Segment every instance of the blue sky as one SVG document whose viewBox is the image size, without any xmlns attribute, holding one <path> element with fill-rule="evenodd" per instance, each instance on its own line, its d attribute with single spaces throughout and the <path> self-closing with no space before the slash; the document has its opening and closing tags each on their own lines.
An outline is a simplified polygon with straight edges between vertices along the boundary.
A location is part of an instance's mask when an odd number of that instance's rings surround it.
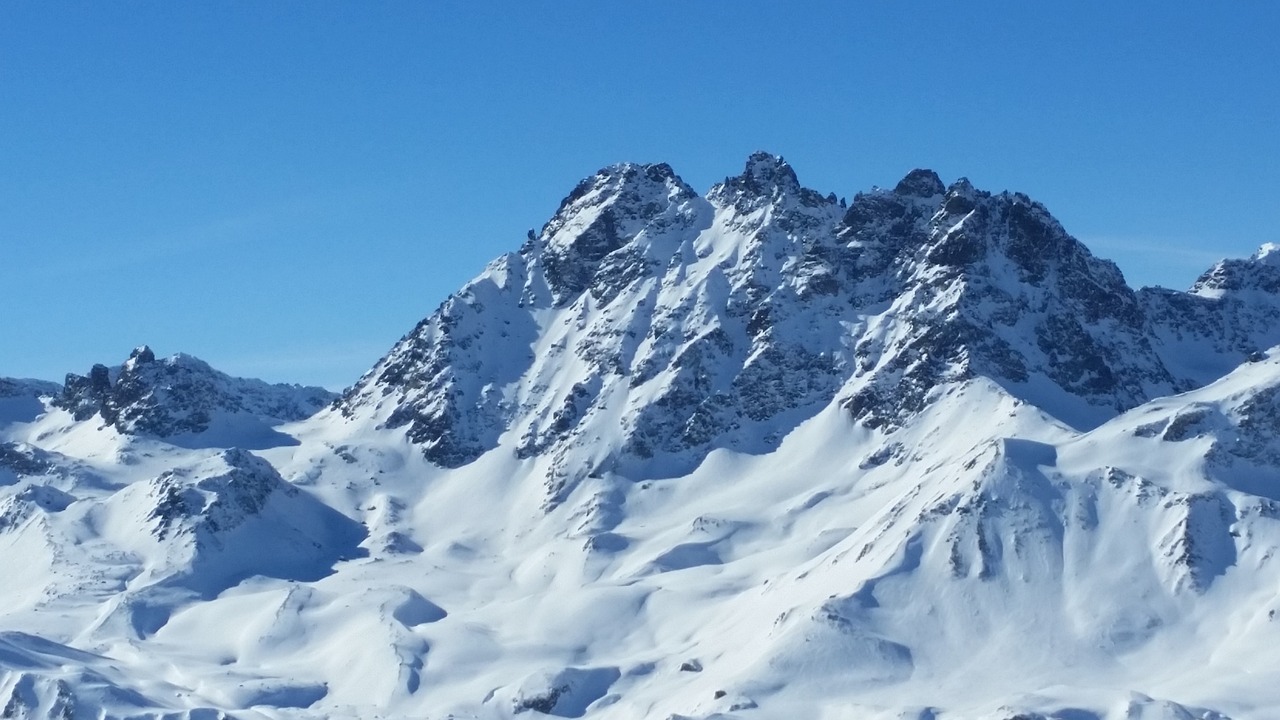
<svg viewBox="0 0 1280 720">
<path fill-rule="evenodd" d="M 1273 218 L 1280 189 L 1280 3 L 1069 2 L 328 2 L 12 2 L 0 6 L 0 375 L 49 378 L 123 359 L 135 344 L 150 343 L 158 353 L 190 352 L 233 374 L 342 387 L 350 383 L 444 297 L 546 220 L 579 179 L 614 161 L 667 162 L 699 191 L 738 171 L 756 148 L 784 155 L 809 187 L 841 195 L 892 184 L 913 167 L 932 167 L 948 182 L 965 175 L 981 188 L 1020 190 L 1041 201 L 1097 254 L 1117 261 L 1132 284 L 1184 287 L 1217 257 L 1246 255 L 1263 242 L 1280 240 Z"/>
</svg>

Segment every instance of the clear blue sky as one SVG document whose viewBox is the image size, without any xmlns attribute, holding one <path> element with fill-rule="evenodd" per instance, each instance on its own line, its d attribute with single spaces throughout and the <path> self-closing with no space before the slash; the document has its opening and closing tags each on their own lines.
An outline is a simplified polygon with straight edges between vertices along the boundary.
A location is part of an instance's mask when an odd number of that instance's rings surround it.
<svg viewBox="0 0 1280 720">
<path fill-rule="evenodd" d="M 118 363 L 135 344 L 150 343 L 158 353 L 190 352 L 233 374 L 345 387 L 453 290 L 544 222 L 580 178 L 616 161 L 668 162 L 699 191 L 733 173 L 756 148 L 785 155 L 807 186 L 848 196 L 874 185 L 891 185 L 913 167 L 932 167 L 948 182 L 965 175 L 981 188 L 1021 190 L 1040 200 L 1099 255 L 1116 260 L 1132 283 L 1184 287 L 1217 257 L 1247 255 L 1261 242 L 1280 241 L 1274 218 L 1280 194 L 1280 3 L 1103 2 L 503 2 L 8 2 L 0 3 L 0 375 L 60 378 L 95 362 Z"/>
</svg>

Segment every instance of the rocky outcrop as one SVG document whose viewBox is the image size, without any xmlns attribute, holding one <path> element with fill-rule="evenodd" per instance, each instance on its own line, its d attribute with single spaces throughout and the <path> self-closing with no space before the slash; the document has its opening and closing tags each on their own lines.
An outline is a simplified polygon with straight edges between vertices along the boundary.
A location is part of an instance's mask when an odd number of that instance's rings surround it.
<svg viewBox="0 0 1280 720">
<path fill-rule="evenodd" d="M 270 424 L 304 419 L 331 402 L 334 395 L 322 388 L 280 384 L 273 385 L 257 380 L 233 378 L 214 369 L 199 359 L 181 354 L 158 360 L 150 347 L 143 346 L 134 350 L 124 364 L 117 368 L 95 365 L 87 375 L 68 374 L 61 393 L 53 404 L 71 412 L 77 421 L 94 417 L 124 433 L 164 437 L 205 432 L 218 415 L 249 416 Z"/>
</svg>

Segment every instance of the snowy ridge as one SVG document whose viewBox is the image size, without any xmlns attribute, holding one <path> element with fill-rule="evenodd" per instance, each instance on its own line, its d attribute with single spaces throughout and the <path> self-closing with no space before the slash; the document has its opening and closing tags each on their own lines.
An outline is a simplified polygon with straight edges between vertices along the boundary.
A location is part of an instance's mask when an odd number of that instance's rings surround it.
<svg viewBox="0 0 1280 720">
<path fill-rule="evenodd" d="M 1279 663 L 1280 364 L 1275 249 L 1215 266 L 1188 292 L 1129 288 L 1115 265 L 1094 257 L 1036 202 L 1019 193 L 988 193 L 923 169 L 848 202 L 803 187 L 783 158 L 757 152 L 740 173 L 699 196 L 666 165 L 616 165 L 582 181 L 539 232 L 444 302 L 335 402 L 301 389 L 233 380 L 184 355 L 161 361 L 142 348 L 121 367 L 72 377 L 52 404 L 24 390 L 0 426 L 0 715 L 33 718 L 641 718 L 744 720 L 803 717 L 935 720 L 1215 720 L 1280 717 L 1280 693 L 1260 669 Z"/>
<path fill-rule="evenodd" d="M 590 474 L 615 470 L 632 478 L 685 474 L 715 447 L 766 453 L 796 424 L 836 399 L 867 427 L 896 427 L 927 404 L 937 388 L 981 374 L 1078 428 L 1096 425 L 1124 408 L 1213 379 L 1169 370 L 1167 328 L 1196 310 L 1173 304 L 1149 314 L 1113 264 L 1096 259 L 1040 206 L 1022 194 L 986 194 L 962 180 L 947 188 L 931 171 L 911 172 L 894 190 L 858 195 L 848 208 L 801 185 L 785 160 L 761 153 L 751 156 L 745 170 L 699 198 L 664 165 L 610 167 L 579 185 L 539 235 L 517 253 L 500 258 L 406 337 L 338 403 L 342 415 L 399 428 L 441 467 L 458 467 L 497 447 L 509 433 L 521 457 L 549 457 L 551 500 Z M 572 450 L 584 444 L 594 448 L 587 458 Z"/>
<path fill-rule="evenodd" d="M 1165 349 L 1163 355 L 1166 364 L 1195 384 L 1202 384 L 1220 376 L 1241 363 L 1280 342 L 1280 331 L 1274 321 L 1280 311 L 1280 267 L 1275 245 L 1267 244 L 1250 259 L 1224 259 L 1204 273 L 1187 293 L 1174 292 L 1160 288 L 1144 288 L 1140 294 L 1155 334 Z"/>
<path fill-rule="evenodd" d="M 28 379 L 4 378 L 0 376 L 0 398 L 8 398 L 29 396 L 46 397 L 58 394 L 62 388 L 55 383 L 44 381 Z"/>
<path fill-rule="evenodd" d="M 321 388 L 292 385 L 271 385 L 259 380 L 233 378 L 212 368 L 198 358 L 181 354 L 158 360 L 150 347 L 142 346 L 134 350 L 123 365 L 113 370 L 103 365 L 95 365 L 88 376 L 68 374 L 62 392 L 52 404 L 70 411 L 79 422 L 96 416 L 122 433 L 148 435 L 161 438 L 190 437 L 218 431 L 244 434 L 247 430 L 269 437 L 271 426 L 308 417 L 333 399 L 333 394 Z"/>
</svg>

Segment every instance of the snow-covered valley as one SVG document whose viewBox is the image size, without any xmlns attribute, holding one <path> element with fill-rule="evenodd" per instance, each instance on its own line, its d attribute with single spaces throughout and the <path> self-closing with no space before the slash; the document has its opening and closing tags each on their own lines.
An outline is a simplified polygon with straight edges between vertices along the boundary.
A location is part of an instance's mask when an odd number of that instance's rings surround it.
<svg viewBox="0 0 1280 720">
<path fill-rule="evenodd" d="M 844 201 L 803 187 L 783 159 L 758 152 L 739 174 L 699 196 L 665 165 L 614 165 L 581 182 L 543 228 L 442 304 L 343 394 L 230 378 L 189 355 L 158 358 L 148 349 L 60 384 L 0 379 L 0 717 L 49 718 L 873 718 L 923 720 L 1206 720 L 1280 717 L 1280 691 L 1269 671 L 1280 662 L 1280 348 L 1280 251 L 1211 267 L 1189 292 L 1129 288 L 1114 264 L 1095 258 L 1030 197 L 988 193 L 917 169 L 896 185 Z"/>
</svg>

